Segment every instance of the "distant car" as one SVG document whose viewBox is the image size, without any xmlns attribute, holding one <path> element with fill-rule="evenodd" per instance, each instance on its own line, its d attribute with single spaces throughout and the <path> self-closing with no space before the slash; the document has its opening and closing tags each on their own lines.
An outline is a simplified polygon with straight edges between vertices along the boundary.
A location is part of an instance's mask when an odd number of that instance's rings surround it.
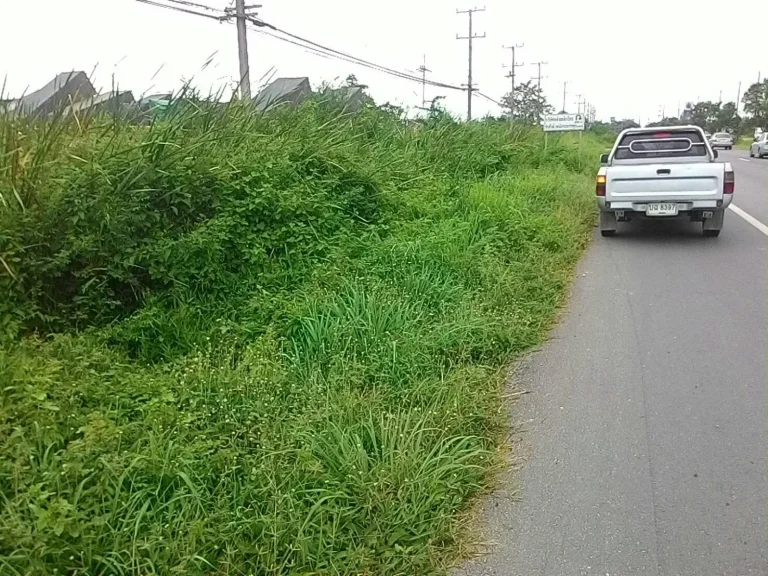
<svg viewBox="0 0 768 576">
<path fill-rule="evenodd" d="M 710 141 L 712 137 L 711 133 L 707 132 L 704 132 L 705 137 L 707 141 Z"/>
<path fill-rule="evenodd" d="M 730 150 L 734 143 L 733 137 L 729 133 L 716 133 L 712 136 L 710 140 L 710 144 L 713 149 L 718 147 Z"/>
<path fill-rule="evenodd" d="M 750 157 L 755 157 L 762 158 L 768 156 L 768 132 L 764 132 L 758 137 L 756 141 L 751 144 L 750 149 Z"/>
</svg>

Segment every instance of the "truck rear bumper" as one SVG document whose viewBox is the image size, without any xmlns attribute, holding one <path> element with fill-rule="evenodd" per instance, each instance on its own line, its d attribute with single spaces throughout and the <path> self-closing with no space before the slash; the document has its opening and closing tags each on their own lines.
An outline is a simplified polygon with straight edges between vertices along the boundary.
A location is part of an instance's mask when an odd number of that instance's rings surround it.
<svg viewBox="0 0 768 576">
<path fill-rule="evenodd" d="M 723 210 L 728 207 L 732 200 L 732 195 L 724 195 L 723 200 L 700 200 L 688 201 L 662 200 L 662 202 L 675 202 L 678 206 L 678 212 L 687 212 L 701 210 Z M 613 211 L 636 212 L 646 213 L 649 201 L 609 201 L 602 197 L 597 197 L 597 203 L 601 211 Z M 660 202 L 656 200 L 653 202 Z"/>
</svg>

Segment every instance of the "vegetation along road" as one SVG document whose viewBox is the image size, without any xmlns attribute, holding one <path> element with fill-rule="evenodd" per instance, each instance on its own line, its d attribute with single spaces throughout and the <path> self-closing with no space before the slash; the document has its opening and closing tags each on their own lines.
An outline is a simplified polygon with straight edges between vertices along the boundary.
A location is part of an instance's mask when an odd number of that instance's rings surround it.
<svg viewBox="0 0 768 576">
<path fill-rule="evenodd" d="M 416 123 L 376 107 L 348 116 L 331 102 L 312 101 L 299 108 L 256 116 L 246 107 L 194 101 L 170 106 L 167 116 L 148 124 L 108 117 L 36 120 L 10 114 L 0 115 L 0 383 L 0 573 L 14 575 L 89 574 L 439 574 L 462 563 L 472 531 L 471 504 L 498 480 L 510 421 L 504 411 L 507 369 L 522 353 L 543 343 L 594 228 L 594 165 L 608 142 L 592 135 L 544 138 L 540 130 L 493 119 L 463 124 L 437 110 Z M 491 553 L 461 569 L 471 575 L 634 574 L 765 574 L 766 562 L 765 264 L 767 164 L 730 151 L 739 184 L 721 238 L 705 239 L 689 226 L 631 225 L 614 238 L 595 241 L 577 270 L 570 307 L 547 345 L 524 362 L 519 383 L 530 392 L 514 410 L 512 422 L 524 422 L 513 456 L 526 460 L 521 472 L 502 477 L 501 494 L 520 489 L 521 503 L 493 496 L 484 519 Z"/>
<path fill-rule="evenodd" d="M 486 556 L 467 566 L 460 574 L 548 576 L 553 574 L 686 576 L 768 574 L 768 515 L 765 504 L 768 487 L 766 392 L 766 331 L 765 326 L 767 229 L 760 223 L 768 223 L 768 160 L 749 160 L 747 151 L 725 151 L 719 157 L 733 164 L 737 180 L 734 210 L 727 212 L 725 229 L 719 239 L 702 239 L 700 226 L 654 222 L 626 224 L 615 238 L 597 238 L 579 267 L 569 309 L 547 345 L 527 360 L 520 372 L 520 385 L 531 392 L 514 410 L 514 419 L 524 422 L 519 435 L 519 453 L 527 457 L 521 473 L 506 478 L 506 495 L 521 494 L 520 504 L 501 495 L 489 501 L 486 510 L 486 538 L 496 543 Z"/>
<path fill-rule="evenodd" d="M 48 122 L 1 115 L 0 194 L 0 327 L 0 574 L 21 574 L 423 574 L 456 562 L 470 499 L 488 484 L 507 425 L 502 409 L 502 385 L 509 362 L 545 337 L 594 224 L 593 173 L 604 144 L 587 135 L 579 147 L 575 138 L 550 138 L 546 151 L 541 132 L 494 119 L 465 125 L 438 111 L 416 124 L 376 108 L 346 117 L 333 104 L 312 101 L 301 108 L 262 116 L 233 104 L 226 107 L 200 102 L 170 107 L 167 118 L 145 125 L 100 117 Z"/>
</svg>

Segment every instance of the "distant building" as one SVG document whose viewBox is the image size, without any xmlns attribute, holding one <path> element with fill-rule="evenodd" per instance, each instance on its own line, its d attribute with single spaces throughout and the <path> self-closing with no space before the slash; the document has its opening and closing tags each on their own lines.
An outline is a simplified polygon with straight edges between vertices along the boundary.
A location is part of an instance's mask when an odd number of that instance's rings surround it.
<svg viewBox="0 0 768 576">
<path fill-rule="evenodd" d="M 295 106 L 304 101 L 312 95 L 312 89 L 308 78 L 304 77 L 298 78 L 279 78 L 268 85 L 252 100 L 259 111 L 265 111 L 281 105 L 290 105 Z"/>
<path fill-rule="evenodd" d="M 141 110 L 150 112 L 160 110 L 165 110 L 170 104 L 173 98 L 172 93 L 160 93 L 143 97 L 138 101 L 138 105 Z"/>
<path fill-rule="evenodd" d="M 115 113 L 119 111 L 121 107 L 135 103 L 135 99 L 131 91 L 122 91 L 118 92 L 111 92 L 94 96 L 75 103 L 65 109 L 65 114 L 80 114 L 86 112 L 90 113 L 103 112 Z"/>
<path fill-rule="evenodd" d="M 68 72 L 59 74 L 50 82 L 40 89 L 24 96 L 8 106 L 9 110 L 19 111 L 34 117 L 42 117 L 52 114 L 80 101 L 95 97 L 96 91 L 85 72 Z"/>
<path fill-rule="evenodd" d="M 326 90 L 321 96 L 337 102 L 342 105 L 345 112 L 358 112 L 367 104 L 373 104 L 371 97 L 365 93 L 363 86 L 343 86 L 340 88 Z"/>
</svg>

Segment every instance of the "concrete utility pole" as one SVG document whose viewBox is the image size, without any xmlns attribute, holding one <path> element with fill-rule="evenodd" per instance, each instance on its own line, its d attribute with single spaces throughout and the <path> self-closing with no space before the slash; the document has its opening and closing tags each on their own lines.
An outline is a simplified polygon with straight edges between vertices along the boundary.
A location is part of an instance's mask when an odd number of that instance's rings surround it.
<svg viewBox="0 0 768 576">
<path fill-rule="evenodd" d="M 422 73 L 422 108 L 425 108 L 426 104 L 425 92 L 426 82 L 426 74 L 432 72 L 426 66 L 426 55 L 423 55 L 423 62 L 421 66 L 417 70 Z"/>
<path fill-rule="evenodd" d="M 468 14 L 468 24 L 469 32 L 467 37 L 462 37 L 457 34 L 455 38 L 468 40 L 468 73 L 467 94 L 468 98 L 467 107 L 467 122 L 471 121 L 472 117 L 472 105 L 473 83 L 473 77 L 472 73 L 473 67 L 473 40 L 477 38 L 485 38 L 487 34 L 478 35 L 473 33 L 473 13 L 478 12 L 484 12 L 486 8 L 475 8 L 466 10 L 457 10 L 457 14 Z"/>
<path fill-rule="evenodd" d="M 239 64 L 240 74 L 240 91 L 242 101 L 249 100 L 251 96 L 250 85 L 249 58 L 247 43 L 245 0 L 236 0 L 236 16 L 238 43 Z"/>
<path fill-rule="evenodd" d="M 262 7 L 262 5 L 245 5 L 245 0 L 235 0 L 235 8 L 225 8 L 226 19 L 235 18 L 236 20 L 238 43 L 239 69 L 240 75 L 239 88 L 242 101 L 250 100 L 251 96 L 251 92 L 249 62 L 249 56 L 247 42 L 247 29 L 246 24 L 257 15 L 250 11 Z"/>
<path fill-rule="evenodd" d="M 518 45 L 506 46 L 502 46 L 502 48 L 511 50 L 511 57 L 510 72 L 505 76 L 511 79 L 510 104 L 510 119 L 514 119 L 514 104 L 516 68 L 524 65 L 524 63 L 516 63 L 516 49 L 525 47 L 523 43 Z"/>
<path fill-rule="evenodd" d="M 137 1 L 159 7 L 173 9 L 182 12 L 215 20 L 220 22 L 231 20 L 234 16 L 237 25 L 240 80 L 239 85 L 242 100 L 250 99 L 250 85 L 246 22 L 253 19 L 257 15 L 249 11 L 263 7 L 260 5 L 245 5 L 245 0 L 235 0 L 235 8 L 225 8 L 223 16 L 192 10 L 191 8 L 197 8 L 222 13 L 219 10 L 199 4 L 177 0 L 171 0 L 172 3 L 189 5 L 189 9 L 169 4 L 164 4 L 151 0 L 137 0 Z"/>
<path fill-rule="evenodd" d="M 738 87 L 736 102 L 736 113 L 738 114 L 740 106 L 741 91 L 742 83 L 740 80 Z"/>
<path fill-rule="evenodd" d="M 567 87 L 568 81 L 564 81 L 563 84 L 563 102 L 562 111 L 566 113 L 566 107 Z"/>
<path fill-rule="evenodd" d="M 539 120 L 540 122 L 543 111 L 543 103 L 541 89 L 541 80 L 545 78 L 541 73 L 541 69 L 543 65 L 547 65 L 549 63 L 544 61 L 532 63 L 535 67 L 537 65 L 538 73 L 537 77 L 531 79 L 538 81 L 537 82 L 537 86 L 539 110 L 538 111 Z"/>
</svg>

